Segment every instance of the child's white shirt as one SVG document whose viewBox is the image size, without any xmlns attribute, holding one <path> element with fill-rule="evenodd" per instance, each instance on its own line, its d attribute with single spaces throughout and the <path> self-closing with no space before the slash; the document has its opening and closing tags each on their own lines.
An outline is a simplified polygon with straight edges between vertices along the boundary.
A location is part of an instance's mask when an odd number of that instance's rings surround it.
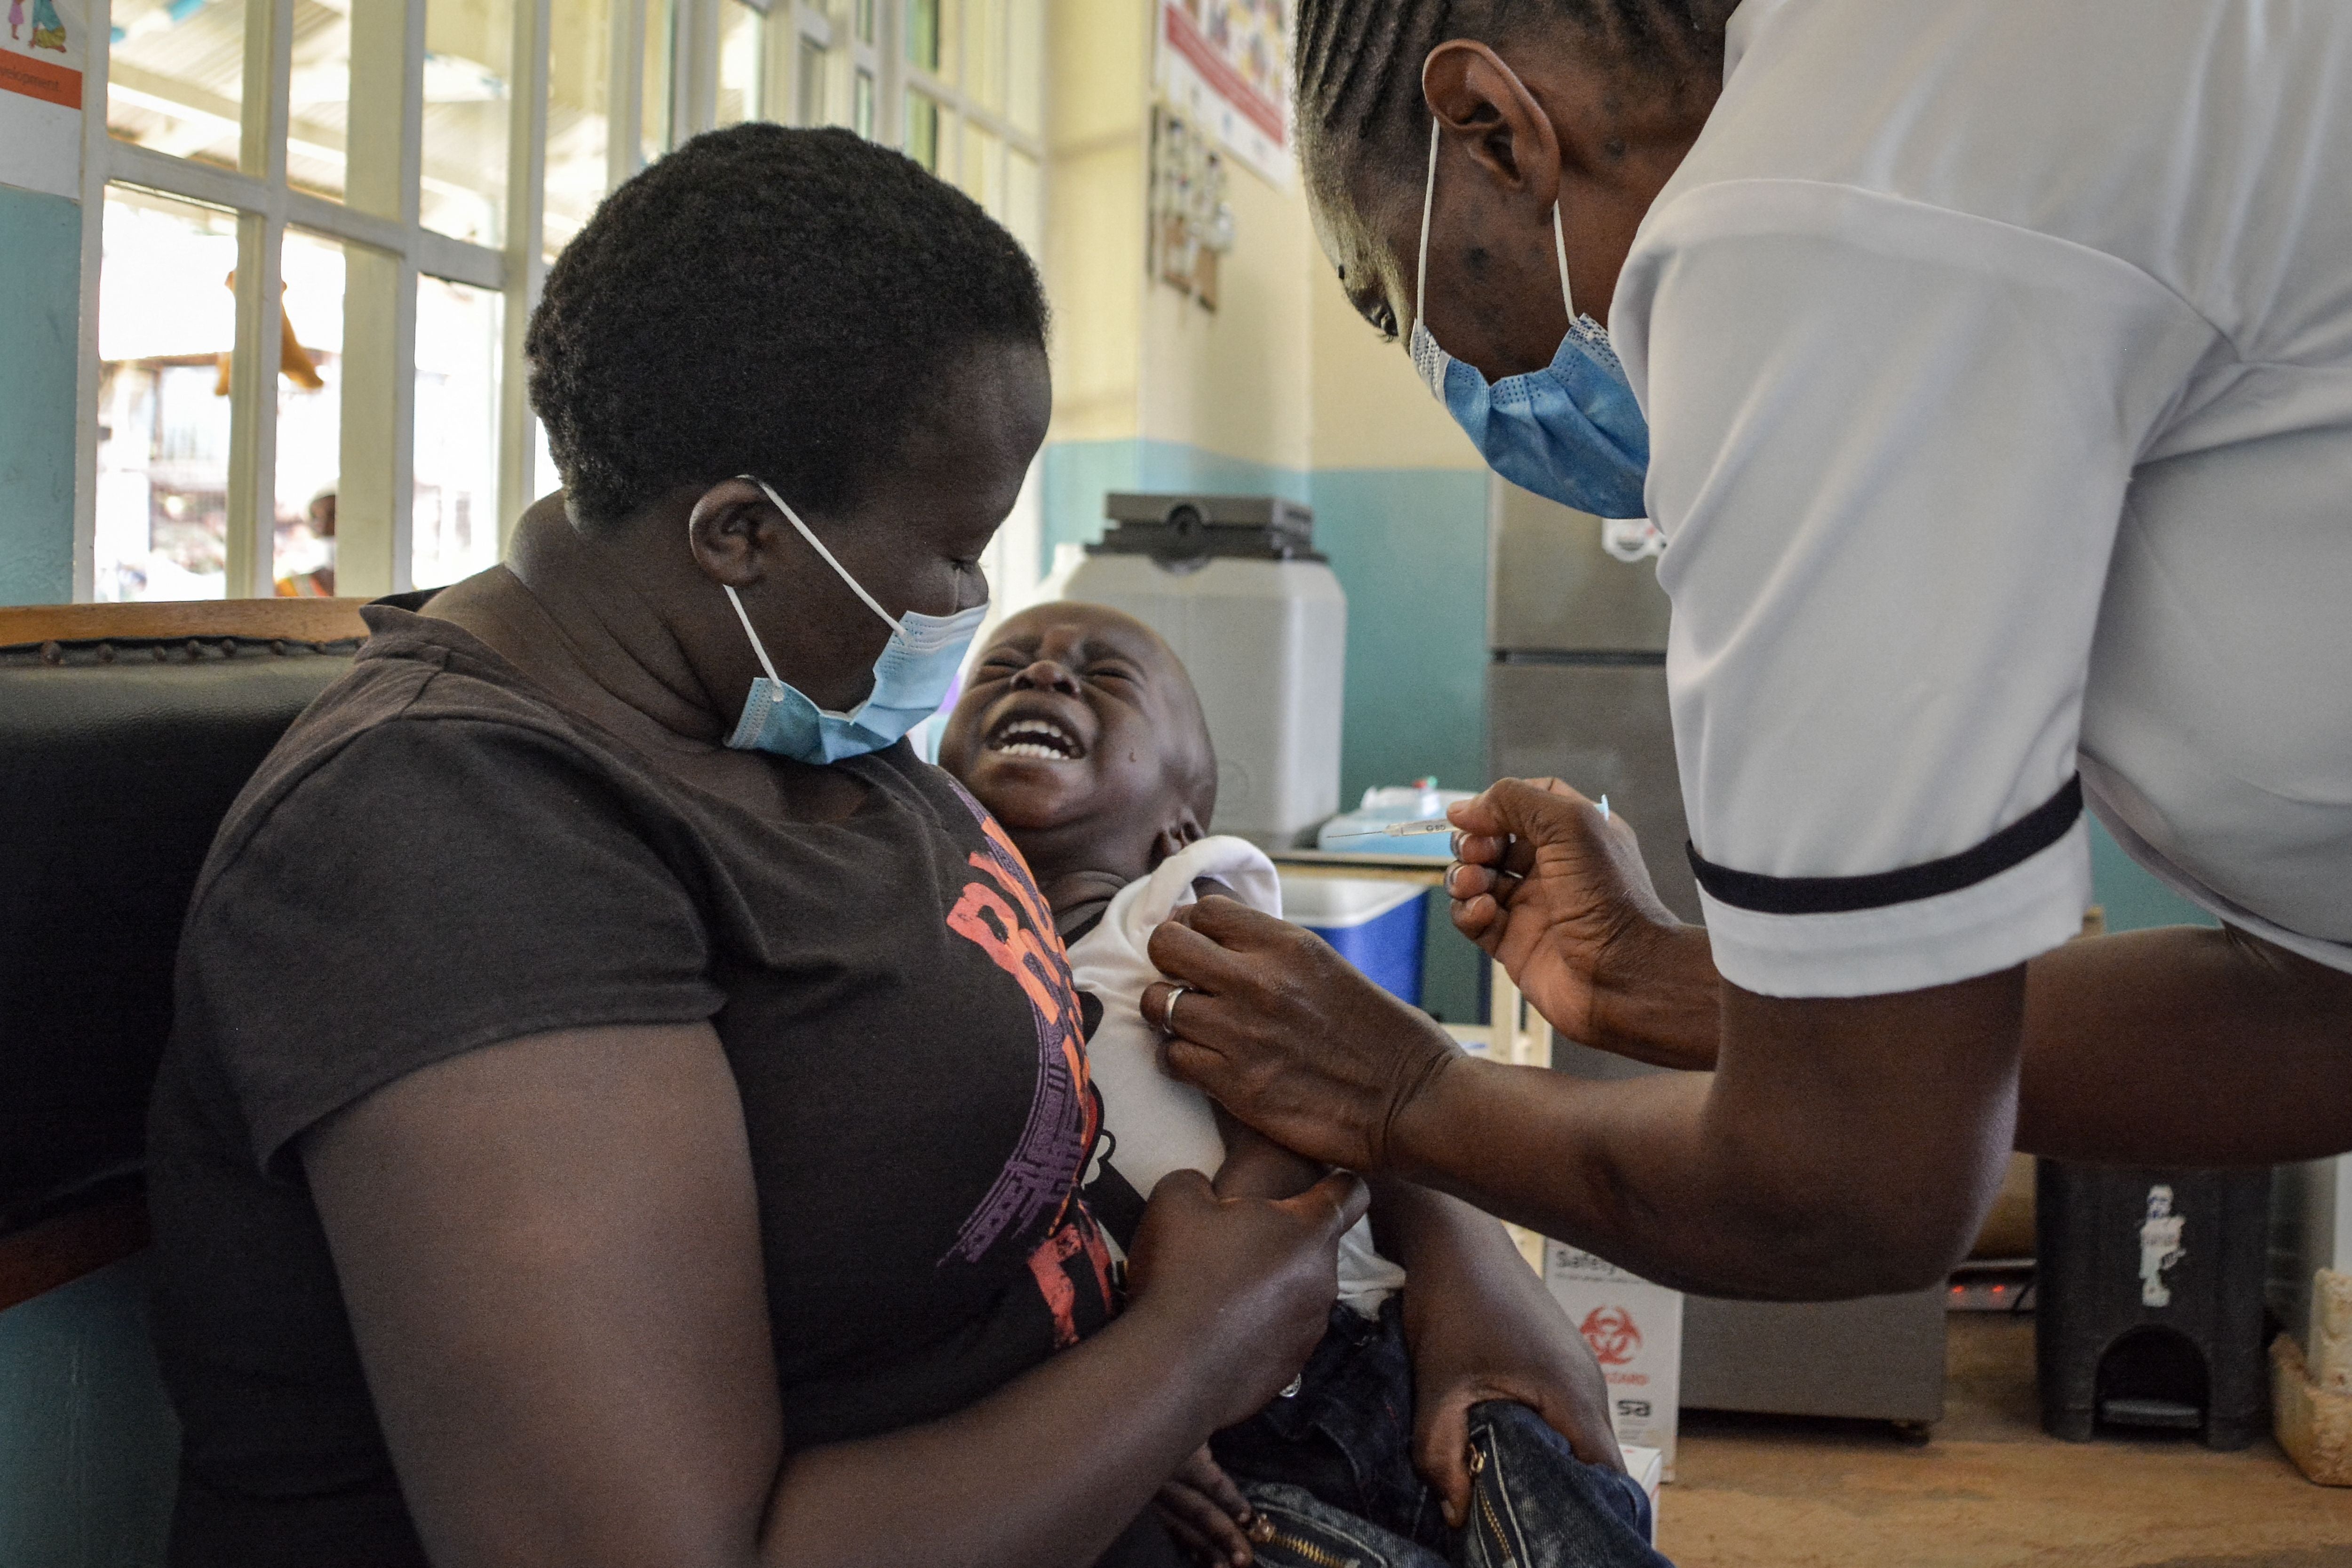
<svg viewBox="0 0 2352 1568">
<path fill-rule="evenodd" d="M 1091 1078 L 1101 1094 L 1112 1167 L 1146 1198 L 1163 1175 L 1188 1167 L 1213 1176 L 1226 1152 L 1208 1100 L 1202 1092 L 1170 1077 L 1160 1066 L 1161 1036 L 1139 1016 L 1144 988 L 1164 978 L 1147 956 L 1150 934 L 1176 910 L 1197 901 L 1192 884 L 1202 878 L 1220 881 L 1240 902 L 1279 918 L 1281 902 L 1278 876 L 1271 860 L 1255 846 L 1235 837 L 1211 837 L 1189 846 L 1117 893 L 1098 924 L 1067 949 L 1076 984 L 1100 1000 L 1102 1017 L 1087 1046 Z M 1368 1220 L 1360 1221 L 1341 1238 L 1338 1261 L 1339 1299 L 1365 1318 L 1377 1316 L 1384 1300 L 1405 1284 L 1405 1271 L 1375 1251 Z"/>
</svg>

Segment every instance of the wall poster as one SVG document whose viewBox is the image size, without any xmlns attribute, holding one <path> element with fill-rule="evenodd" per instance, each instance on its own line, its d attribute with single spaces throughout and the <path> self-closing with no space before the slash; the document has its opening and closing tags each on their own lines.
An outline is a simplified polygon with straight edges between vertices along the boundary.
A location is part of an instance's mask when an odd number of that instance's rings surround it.
<svg viewBox="0 0 2352 1568">
<path fill-rule="evenodd" d="M 1288 26 L 1291 0 L 1162 0 L 1156 51 L 1158 85 L 1164 100 L 1180 115 L 1216 138 L 1239 162 L 1280 188 L 1288 186 L 1293 163 L 1288 120 Z"/>
<path fill-rule="evenodd" d="M 80 195 L 82 74 L 88 43 L 81 0 L 6 0 L 8 26 L 0 38 L 0 184 L 78 199 Z"/>
</svg>

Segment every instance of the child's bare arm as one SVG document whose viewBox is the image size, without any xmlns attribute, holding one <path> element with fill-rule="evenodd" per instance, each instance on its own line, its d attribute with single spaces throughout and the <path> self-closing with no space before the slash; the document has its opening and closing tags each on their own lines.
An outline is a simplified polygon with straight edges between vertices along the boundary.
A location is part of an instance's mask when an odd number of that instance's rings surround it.
<svg viewBox="0 0 2352 1568">
<path fill-rule="evenodd" d="M 1219 1197 L 1290 1198 L 1307 1190 L 1328 1173 L 1326 1167 L 1290 1152 L 1230 1115 L 1220 1104 L 1211 1103 L 1227 1152 L 1212 1184 Z"/>
</svg>

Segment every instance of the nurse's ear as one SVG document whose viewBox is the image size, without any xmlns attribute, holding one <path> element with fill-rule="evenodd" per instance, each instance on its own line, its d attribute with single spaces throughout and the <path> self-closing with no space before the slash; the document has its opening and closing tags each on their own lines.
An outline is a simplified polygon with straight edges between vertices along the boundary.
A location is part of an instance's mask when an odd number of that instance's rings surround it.
<svg viewBox="0 0 2352 1568">
<path fill-rule="evenodd" d="M 1422 76 L 1424 100 L 1447 134 L 1462 142 L 1501 191 L 1539 207 L 1547 216 L 1558 195 L 1561 171 L 1561 142 L 1551 118 L 1518 73 L 1485 44 L 1459 37 L 1437 46 L 1424 61 Z"/>
<path fill-rule="evenodd" d="M 764 580 L 791 526 L 758 485 L 743 479 L 729 479 L 710 487 L 695 500 L 687 523 L 689 547 L 699 570 L 715 584 L 743 589 Z"/>
</svg>

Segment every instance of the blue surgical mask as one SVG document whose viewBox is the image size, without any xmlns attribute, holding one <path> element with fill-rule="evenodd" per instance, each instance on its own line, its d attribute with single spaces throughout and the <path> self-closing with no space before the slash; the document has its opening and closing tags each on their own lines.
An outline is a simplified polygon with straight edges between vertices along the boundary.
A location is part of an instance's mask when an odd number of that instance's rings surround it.
<svg viewBox="0 0 2352 1568">
<path fill-rule="evenodd" d="M 876 661 L 872 691 L 856 709 L 845 714 L 825 710 L 778 675 L 733 586 L 724 585 L 765 673 L 753 681 L 738 724 L 725 744 L 732 749 L 761 751 L 823 765 L 889 747 L 939 710 L 988 610 L 985 603 L 943 617 L 913 612 L 894 618 L 848 572 L 767 482 L 747 475 L 740 477 L 756 484 L 823 559 L 892 630 L 889 640 Z"/>
<path fill-rule="evenodd" d="M 1569 507 L 1608 519 L 1644 516 L 1643 489 L 1650 449 L 1647 425 L 1604 327 L 1576 311 L 1570 282 L 1559 209 L 1556 201 L 1552 217 L 1561 288 L 1570 326 L 1549 366 L 1490 384 L 1473 367 L 1454 359 L 1438 345 L 1425 324 L 1425 280 L 1440 129 L 1433 118 L 1420 239 L 1415 313 L 1408 347 L 1416 371 L 1471 438 L 1490 468 L 1516 484 Z"/>
</svg>

